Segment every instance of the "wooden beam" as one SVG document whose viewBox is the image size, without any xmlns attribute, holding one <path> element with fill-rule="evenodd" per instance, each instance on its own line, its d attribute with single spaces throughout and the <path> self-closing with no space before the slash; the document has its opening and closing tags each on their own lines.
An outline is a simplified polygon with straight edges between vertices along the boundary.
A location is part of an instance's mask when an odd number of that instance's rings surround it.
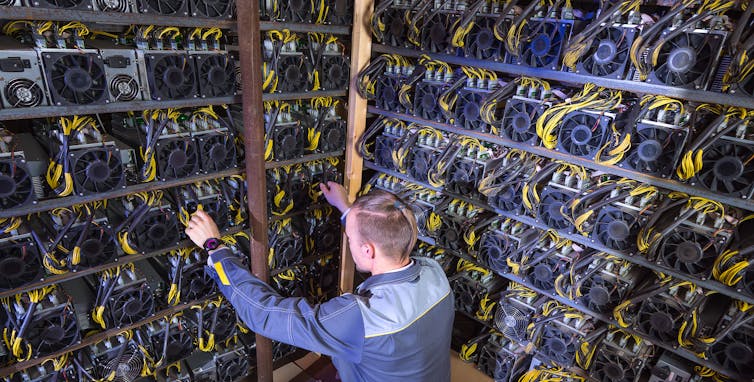
<svg viewBox="0 0 754 382">
<path fill-rule="evenodd" d="M 367 101 L 359 96 L 357 92 L 356 78 L 359 71 L 368 64 L 371 54 L 371 32 L 369 27 L 374 6 L 374 0 L 355 0 L 353 26 L 351 37 L 351 65 L 350 69 L 351 79 L 349 88 L 348 105 L 347 135 L 345 161 L 344 185 L 349 196 L 350 201 L 354 201 L 357 194 L 361 187 L 363 167 L 363 160 L 357 152 L 356 141 L 366 128 Z M 345 235 L 343 235 L 339 290 L 343 293 L 353 291 L 354 269 L 353 260 L 349 252 Z"/>
<path fill-rule="evenodd" d="M 269 270 L 267 264 L 268 242 L 267 211 L 265 179 L 264 140 L 264 115 L 262 89 L 262 57 L 259 6 L 259 2 L 249 1 L 240 1 L 236 3 L 239 40 L 239 53 L 241 65 L 242 96 L 246 176 L 248 187 L 247 191 L 248 195 L 249 224 L 251 228 L 250 253 L 252 273 L 263 281 L 269 281 Z M 270 339 L 257 335 L 256 342 L 257 375 L 258 381 L 271 382 L 273 377 L 272 344 Z"/>
</svg>

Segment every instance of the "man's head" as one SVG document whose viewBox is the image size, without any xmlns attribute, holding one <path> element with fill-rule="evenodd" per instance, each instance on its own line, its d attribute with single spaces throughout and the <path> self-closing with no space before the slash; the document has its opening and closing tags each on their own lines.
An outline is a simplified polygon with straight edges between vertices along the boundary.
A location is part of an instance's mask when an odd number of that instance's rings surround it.
<svg viewBox="0 0 754 382">
<path fill-rule="evenodd" d="M 405 264 L 417 240 L 417 227 L 414 215 L 410 207 L 394 195 L 387 192 L 377 190 L 357 199 L 352 206 L 346 220 L 346 233 L 348 237 L 350 250 L 358 271 L 363 272 L 379 273 L 396 268 Z"/>
</svg>

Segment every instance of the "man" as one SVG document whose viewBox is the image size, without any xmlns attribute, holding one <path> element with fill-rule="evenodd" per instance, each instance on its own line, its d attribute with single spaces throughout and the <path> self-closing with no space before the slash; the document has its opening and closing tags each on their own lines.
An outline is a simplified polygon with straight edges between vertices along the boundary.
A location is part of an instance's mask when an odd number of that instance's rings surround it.
<svg viewBox="0 0 754 382">
<path fill-rule="evenodd" d="M 429 258 L 409 258 L 417 238 L 416 221 L 410 208 L 395 196 L 386 192 L 376 191 L 358 199 L 353 205 L 349 205 L 344 187 L 332 181 L 320 186 L 329 203 L 341 211 L 349 248 L 358 271 L 372 273 L 370 277 L 359 286 L 354 294 L 345 294 L 312 307 L 304 298 L 283 298 L 268 285 L 252 275 L 230 250 L 220 244 L 217 226 L 206 213 L 199 211 L 194 214 L 185 231 L 192 241 L 208 251 L 210 272 L 224 294 L 250 329 L 269 338 L 330 356 L 343 381 L 424 381 L 441 382 L 450 380 L 449 353 L 454 310 L 453 297 L 447 280 L 439 264 Z"/>
</svg>

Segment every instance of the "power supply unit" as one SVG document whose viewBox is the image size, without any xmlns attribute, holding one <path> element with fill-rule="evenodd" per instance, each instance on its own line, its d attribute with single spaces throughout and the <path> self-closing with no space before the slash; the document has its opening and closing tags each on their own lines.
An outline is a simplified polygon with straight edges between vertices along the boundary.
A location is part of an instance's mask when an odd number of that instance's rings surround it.
<svg viewBox="0 0 754 382">
<path fill-rule="evenodd" d="M 42 48 L 39 53 L 43 67 L 44 76 L 50 96 L 51 104 L 59 106 L 82 105 L 94 105 L 109 103 L 105 65 L 101 56 L 97 50 L 91 49 L 64 49 Z"/>
<path fill-rule="evenodd" d="M 139 70 L 139 62 L 136 55 L 136 51 L 110 41 L 100 40 L 90 40 L 87 44 L 91 47 L 98 49 L 104 63 L 105 75 L 108 85 L 109 102 L 117 102 L 138 101 L 149 99 L 144 97 L 142 89 L 146 86 Z"/>
<path fill-rule="evenodd" d="M 2 48 L 3 56 L 0 60 L 0 88 L 2 92 L 0 96 L 3 108 L 22 108 L 42 106 L 48 106 L 48 94 L 42 72 L 42 67 L 36 51 L 29 48 L 24 48 L 16 41 L 3 35 L 0 39 L 0 48 Z"/>
</svg>

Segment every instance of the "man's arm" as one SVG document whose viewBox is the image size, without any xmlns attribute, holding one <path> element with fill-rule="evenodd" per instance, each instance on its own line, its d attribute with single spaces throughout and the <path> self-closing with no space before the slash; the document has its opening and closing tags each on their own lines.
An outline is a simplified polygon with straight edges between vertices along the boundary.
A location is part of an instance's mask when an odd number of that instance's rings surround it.
<svg viewBox="0 0 754 382">
<path fill-rule="evenodd" d="M 254 276 L 228 248 L 215 251 L 211 257 L 212 266 L 210 273 L 217 283 L 221 291 L 234 307 L 243 321 L 251 330 L 269 338 L 327 355 L 346 359 L 352 362 L 360 362 L 364 338 L 363 320 L 354 295 L 344 295 L 314 306 L 310 305 L 304 298 L 283 298 L 271 287 Z"/>
<path fill-rule="evenodd" d="M 284 298 L 268 285 L 254 276 L 228 248 L 222 248 L 211 252 L 208 262 L 208 271 L 216 281 L 221 291 L 234 307 L 243 321 L 252 330 L 269 338 L 320 353 L 346 359 L 352 362 L 360 362 L 364 338 L 364 330 L 362 317 L 354 295 L 345 295 L 312 307 L 304 298 Z M 209 238 L 220 238 L 219 230 L 210 216 L 201 210 L 194 213 L 185 232 L 196 245 L 202 247 Z"/>
</svg>

